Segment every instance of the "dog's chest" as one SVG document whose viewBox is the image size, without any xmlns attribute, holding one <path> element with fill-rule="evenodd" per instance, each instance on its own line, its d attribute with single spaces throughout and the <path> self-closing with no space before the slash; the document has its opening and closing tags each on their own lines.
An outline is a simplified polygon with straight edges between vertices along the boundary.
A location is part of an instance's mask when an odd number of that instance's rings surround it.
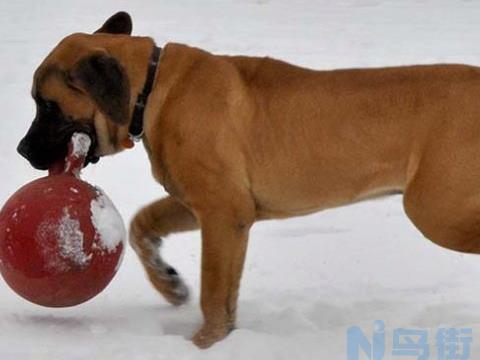
<svg viewBox="0 0 480 360">
<path fill-rule="evenodd" d="M 161 149 L 153 149 L 147 140 L 144 140 L 144 145 L 148 155 L 150 162 L 151 166 L 152 174 L 155 180 L 160 183 L 169 194 L 173 196 L 178 194 L 178 190 L 173 181 L 168 167 L 166 162 L 163 158 Z"/>
</svg>

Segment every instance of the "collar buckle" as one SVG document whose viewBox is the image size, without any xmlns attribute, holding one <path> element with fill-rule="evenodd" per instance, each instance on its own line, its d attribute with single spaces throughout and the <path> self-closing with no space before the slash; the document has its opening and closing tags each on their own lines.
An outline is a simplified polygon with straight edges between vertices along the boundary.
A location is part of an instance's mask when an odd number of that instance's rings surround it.
<svg viewBox="0 0 480 360">
<path fill-rule="evenodd" d="M 141 141 L 143 137 L 144 133 L 144 130 L 142 129 L 141 133 L 137 134 L 133 134 L 129 133 L 128 135 L 130 140 L 131 140 L 136 143 Z"/>
</svg>

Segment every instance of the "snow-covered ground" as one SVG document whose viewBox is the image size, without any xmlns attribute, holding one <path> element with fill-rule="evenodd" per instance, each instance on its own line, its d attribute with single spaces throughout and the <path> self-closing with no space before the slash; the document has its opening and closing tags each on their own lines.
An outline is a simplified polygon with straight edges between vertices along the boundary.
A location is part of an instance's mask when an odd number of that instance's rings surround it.
<svg viewBox="0 0 480 360">
<path fill-rule="evenodd" d="M 198 232 L 173 236 L 165 241 L 165 257 L 181 271 L 193 290 L 192 303 L 179 308 L 171 307 L 150 287 L 133 252 L 129 249 L 119 274 L 104 292 L 86 304 L 70 309 L 50 309 L 38 307 L 21 300 L 0 280 L 0 360 L 21 359 L 129 359 L 346 359 L 346 330 L 356 324 L 371 334 L 374 320 L 382 320 L 386 323 L 387 353 L 384 359 L 396 359 L 391 354 L 392 330 L 397 327 L 427 329 L 432 359 L 436 359 L 434 335 L 439 327 L 473 327 L 472 359 L 480 358 L 480 257 L 462 255 L 439 248 L 423 238 L 403 214 L 400 195 L 320 213 L 307 217 L 256 224 L 253 228 L 239 304 L 238 329 L 222 342 L 205 351 L 198 350 L 187 340 L 201 321 L 198 303 L 200 246 Z M 29 95 L 33 71 L 54 45 L 64 36 L 73 32 L 94 30 L 109 16 L 120 9 L 132 13 L 135 34 L 152 35 L 160 45 L 168 41 L 185 42 L 217 53 L 269 55 L 314 68 L 354 67 L 439 62 L 480 63 L 480 5 L 478 1 L 430 0 L 321 0 L 226 0 L 150 0 L 14 1 L 0 0 L 0 92 L 1 105 L 0 156 L 0 203 L 4 202 L 19 186 L 43 174 L 32 169 L 15 152 L 17 142 L 25 132 L 34 114 L 34 104 Z M 84 172 L 85 179 L 104 188 L 127 221 L 141 205 L 164 195 L 163 189 L 152 180 L 146 156 L 140 145 L 133 150 L 102 161 Z"/>
</svg>

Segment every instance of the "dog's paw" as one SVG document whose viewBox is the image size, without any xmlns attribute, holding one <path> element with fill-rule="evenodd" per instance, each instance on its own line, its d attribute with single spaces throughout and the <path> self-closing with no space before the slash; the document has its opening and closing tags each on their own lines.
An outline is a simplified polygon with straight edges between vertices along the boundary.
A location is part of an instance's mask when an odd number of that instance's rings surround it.
<svg viewBox="0 0 480 360">
<path fill-rule="evenodd" d="M 164 294 L 164 295 L 171 304 L 176 305 L 181 305 L 187 302 L 189 298 L 189 289 L 181 277 L 173 267 L 168 266 L 162 276 L 168 284 L 167 288 L 168 296 Z"/>
<path fill-rule="evenodd" d="M 187 302 L 189 298 L 189 289 L 183 280 L 174 268 L 170 266 L 164 266 L 160 267 L 151 267 L 147 270 L 149 278 L 154 287 L 161 293 L 170 304 L 178 306 Z"/>
<path fill-rule="evenodd" d="M 203 325 L 191 339 L 194 344 L 201 349 L 205 349 L 208 348 L 217 342 L 223 339 L 228 335 L 231 330 L 228 326 L 218 326 L 212 327 L 214 326 Z"/>
</svg>

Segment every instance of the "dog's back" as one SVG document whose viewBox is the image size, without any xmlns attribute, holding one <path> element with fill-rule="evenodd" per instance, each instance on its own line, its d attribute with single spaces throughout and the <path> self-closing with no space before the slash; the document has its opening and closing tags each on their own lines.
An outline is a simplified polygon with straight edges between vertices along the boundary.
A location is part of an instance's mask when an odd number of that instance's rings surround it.
<svg viewBox="0 0 480 360">
<path fill-rule="evenodd" d="M 255 107 L 252 118 L 243 119 L 245 136 L 248 142 L 246 149 L 252 190 L 258 201 L 261 217 L 279 217 L 306 213 L 393 191 L 402 191 L 408 181 L 409 165 L 428 138 L 435 133 L 438 123 L 446 121 L 455 126 L 477 125 L 466 123 L 467 119 L 461 115 L 467 112 L 480 119 L 480 109 L 474 96 L 480 96 L 480 73 L 478 68 L 464 65 L 428 65 L 367 69 L 351 69 L 328 71 L 317 71 L 301 68 L 275 59 L 236 56 L 223 58 L 233 64 L 241 76 Z"/>
</svg>

